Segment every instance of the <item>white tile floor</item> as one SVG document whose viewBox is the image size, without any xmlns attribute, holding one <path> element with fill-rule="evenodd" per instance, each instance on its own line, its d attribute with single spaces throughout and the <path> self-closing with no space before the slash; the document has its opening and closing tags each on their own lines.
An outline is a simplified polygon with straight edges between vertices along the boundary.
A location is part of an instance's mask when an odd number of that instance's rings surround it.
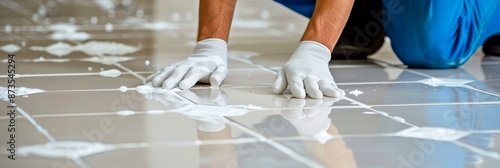
<svg viewBox="0 0 500 168">
<path fill-rule="evenodd" d="M 0 113 L 0 167 L 52 167 L 56 168 L 89 167 L 271 167 L 449 167 L 498 167 L 500 163 L 500 58 L 484 57 L 479 53 L 460 69 L 446 70 L 405 69 L 394 55 L 388 44 L 368 61 L 335 61 L 330 64 L 332 74 L 340 87 L 348 92 L 358 90 L 364 93 L 356 96 L 349 94 L 343 99 L 325 98 L 321 100 L 290 98 L 291 94 L 273 95 L 270 89 L 277 71 L 285 62 L 296 46 L 308 20 L 271 1 L 265 0 L 239 0 L 230 39 L 229 76 L 220 90 L 210 89 L 208 85 L 197 85 L 192 90 L 142 94 L 135 91 L 143 79 L 154 71 L 182 59 L 192 51 L 196 34 L 197 1 L 142 1 L 138 2 L 98 0 L 92 1 L 62 0 L 32 1 L 2 0 L 0 4 L 0 53 L 6 56 L 10 52 L 16 53 L 17 86 L 44 91 L 15 98 L 18 109 L 16 120 L 16 161 L 7 159 L 9 117 L 6 113 L 8 102 L 0 101 L 4 112 Z M 7 81 L 7 64 L 5 59 L 0 67 L 0 80 Z M 120 71 L 117 77 L 101 76 L 100 72 L 113 69 Z M 3 82 L 2 91 L 6 89 L 7 82 Z"/>
</svg>

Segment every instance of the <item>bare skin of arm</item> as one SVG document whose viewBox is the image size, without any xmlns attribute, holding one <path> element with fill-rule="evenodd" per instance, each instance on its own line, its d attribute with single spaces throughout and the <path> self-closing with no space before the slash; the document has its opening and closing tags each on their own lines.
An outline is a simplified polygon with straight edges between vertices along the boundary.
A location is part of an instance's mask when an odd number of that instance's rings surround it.
<svg viewBox="0 0 500 168">
<path fill-rule="evenodd" d="M 348 19 L 353 6 L 354 0 L 317 0 L 316 3 L 314 12 L 303 36 L 301 41 L 315 41 L 320 43 L 324 45 L 331 51 L 337 42 Z"/>
<path fill-rule="evenodd" d="M 198 30 L 197 42 L 206 39 L 213 38 L 217 38 L 222 39 L 227 42 L 234 12 L 236 3 L 236 0 L 200 0 Z"/>
</svg>

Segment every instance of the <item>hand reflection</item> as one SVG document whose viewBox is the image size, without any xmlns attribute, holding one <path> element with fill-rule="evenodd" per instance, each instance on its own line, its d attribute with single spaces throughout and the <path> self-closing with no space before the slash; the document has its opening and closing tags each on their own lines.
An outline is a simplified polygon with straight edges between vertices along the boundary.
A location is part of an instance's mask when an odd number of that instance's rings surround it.
<svg viewBox="0 0 500 168">
<path fill-rule="evenodd" d="M 341 99 L 335 98 L 311 99 L 288 99 L 283 96 L 277 96 L 272 99 L 276 107 L 286 108 L 281 111 L 281 115 L 291 123 L 297 130 L 300 135 L 312 137 L 317 141 L 306 141 L 305 145 L 308 152 L 315 156 L 317 160 L 326 167 L 332 168 L 336 168 L 340 167 L 345 168 L 352 168 L 357 167 L 352 151 L 346 146 L 343 140 L 334 136 L 339 135 L 337 128 L 331 123 L 331 119 L 328 117 L 332 109 L 332 105 Z"/>
<path fill-rule="evenodd" d="M 288 99 L 283 96 L 273 96 L 273 102 L 276 107 L 281 107 L 285 109 L 281 110 L 281 115 L 286 119 L 296 128 L 300 135 L 312 137 L 321 142 L 324 141 L 328 141 L 331 137 L 331 135 L 327 134 L 326 131 L 331 125 L 331 120 L 327 117 L 331 112 L 331 106 L 340 99 L 336 98 L 332 98 L 326 97 L 322 99 Z"/>
</svg>

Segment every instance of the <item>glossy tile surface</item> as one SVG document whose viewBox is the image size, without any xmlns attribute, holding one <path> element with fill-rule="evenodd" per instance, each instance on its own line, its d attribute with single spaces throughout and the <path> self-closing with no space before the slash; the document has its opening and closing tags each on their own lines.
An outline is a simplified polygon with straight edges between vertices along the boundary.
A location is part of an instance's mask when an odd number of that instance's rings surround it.
<svg viewBox="0 0 500 168">
<path fill-rule="evenodd" d="M 397 59 L 387 41 L 381 50 L 367 60 L 334 60 L 329 63 L 330 70 L 339 87 L 347 92 L 346 98 L 294 99 L 288 89 L 283 95 L 276 95 L 271 90 L 276 74 L 293 52 L 307 24 L 307 19 L 274 2 L 266 0 L 242 0 L 238 2 L 228 45 L 228 76 L 219 90 L 207 84 L 198 84 L 188 90 L 162 90 L 141 86 L 145 78 L 156 71 L 183 59 L 191 53 L 195 45 L 198 1 L 149 0 L 145 1 L 112 1 L 106 0 L 84 1 L 57 0 L 40 2 L 5 0 L 0 3 L 0 54 L 16 53 L 16 111 L 16 161 L 8 159 L 9 137 L 8 126 L 12 120 L 7 111 L 7 56 L 0 59 L 0 74 L 2 98 L 0 105 L 4 109 L 0 116 L 0 167 L 61 167 L 101 168 L 118 167 L 128 168 L 141 167 L 324 167 L 332 168 L 363 167 L 449 168 L 466 167 L 498 167 L 500 161 L 500 58 L 483 56 L 481 52 L 476 53 L 467 64 L 457 69 L 442 70 L 408 69 Z"/>
</svg>

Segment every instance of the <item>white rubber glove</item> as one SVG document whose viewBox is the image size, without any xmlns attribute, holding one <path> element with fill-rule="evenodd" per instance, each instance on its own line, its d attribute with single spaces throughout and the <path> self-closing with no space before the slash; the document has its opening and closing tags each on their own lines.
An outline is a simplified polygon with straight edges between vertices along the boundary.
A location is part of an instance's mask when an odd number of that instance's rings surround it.
<svg viewBox="0 0 500 168">
<path fill-rule="evenodd" d="M 317 42 L 311 41 L 302 41 L 287 62 L 281 69 L 277 75 L 273 90 L 276 94 L 280 94 L 284 92 L 288 86 L 295 97 L 300 98 L 305 98 L 306 94 L 313 98 L 319 99 L 325 96 L 341 98 L 341 97 L 345 96 L 345 92 L 337 87 L 329 70 L 328 64 L 331 58 L 330 50 L 325 46 Z"/>
<path fill-rule="evenodd" d="M 194 50 L 193 54 L 186 59 L 163 69 L 152 75 L 147 78 L 146 82 L 151 82 L 154 87 L 162 87 L 166 89 L 171 89 L 178 87 L 181 89 L 189 89 L 198 82 L 209 83 L 213 86 L 219 87 L 227 75 L 227 44 L 224 40 L 215 38 L 207 39 L 198 42 Z"/>
</svg>

